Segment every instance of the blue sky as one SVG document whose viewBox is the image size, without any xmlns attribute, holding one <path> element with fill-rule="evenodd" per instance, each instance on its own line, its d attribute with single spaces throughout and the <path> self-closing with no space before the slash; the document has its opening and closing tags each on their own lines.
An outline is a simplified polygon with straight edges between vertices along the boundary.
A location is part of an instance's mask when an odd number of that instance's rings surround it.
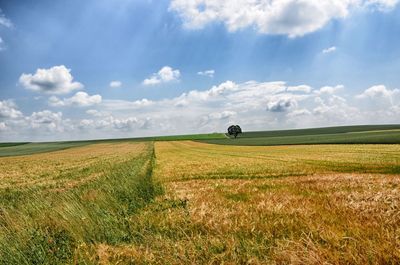
<svg viewBox="0 0 400 265">
<path fill-rule="evenodd" d="M 338 0 L 334 1 L 262 0 L 247 1 L 197 0 L 146 1 L 137 0 L 37 1 L 0 1 L 0 140 L 59 140 L 140 136 L 222 131 L 231 123 L 240 123 L 245 130 L 260 130 L 369 123 L 400 123 L 400 37 L 400 8 L 397 0 Z"/>
</svg>

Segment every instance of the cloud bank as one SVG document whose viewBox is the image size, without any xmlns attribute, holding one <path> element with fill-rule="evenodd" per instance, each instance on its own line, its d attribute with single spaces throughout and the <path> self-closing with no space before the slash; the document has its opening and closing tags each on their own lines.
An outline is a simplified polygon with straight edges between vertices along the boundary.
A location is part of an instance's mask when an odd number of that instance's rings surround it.
<svg viewBox="0 0 400 265">
<path fill-rule="evenodd" d="M 177 14 L 183 21 L 185 27 L 191 29 L 200 29 L 211 23 L 215 22 L 224 24 L 228 30 L 232 32 L 249 27 L 254 27 L 258 33 L 265 34 L 278 34 L 287 35 L 290 37 L 298 37 L 319 30 L 332 20 L 345 18 L 355 9 L 365 8 L 366 9 L 376 9 L 382 11 L 387 11 L 392 9 L 398 4 L 398 0 L 309 0 L 305 1 L 293 0 L 238 0 L 234 1 L 216 0 L 172 0 L 169 9 Z"/>
<path fill-rule="evenodd" d="M 47 109 L 36 111 L 31 114 L 24 114 L 12 100 L 0 101 L 0 137 L 2 141 L 23 140 L 58 140 L 125 137 L 195 133 L 223 132 L 231 124 L 240 124 L 243 130 L 264 130 L 357 124 L 400 123 L 400 90 L 387 88 L 383 85 L 372 86 L 357 94 L 350 95 L 348 89 L 341 85 L 316 88 L 305 84 L 297 85 L 290 85 L 283 81 L 269 82 L 250 81 L 242 83 L 227 81 L 205 90 L 191 90 L 175 97 L 156 100 L 140 99 L 132 101 L 109 99 L 104 99 L 99 95 L 89 95 L 84 92 L 78 92 L 70 98 L 59 99 L 53 96 L 49 101 L 51 108 L 63 107 L 64 112 L 69 114 L 69 108 L 74 108 L 75 114 L 67 116 L 58 109 Z M 90 106 L 90 109 L 80 109 L 76 106 L 85 107 Z"/>
</svg>

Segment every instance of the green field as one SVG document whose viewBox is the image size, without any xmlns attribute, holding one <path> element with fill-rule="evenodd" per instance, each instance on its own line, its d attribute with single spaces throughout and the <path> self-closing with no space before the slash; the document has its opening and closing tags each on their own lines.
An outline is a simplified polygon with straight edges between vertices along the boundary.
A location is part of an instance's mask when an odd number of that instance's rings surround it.
<svg viewBox="0 0 400 265">
<path fill-rule="evenodd" d="M 333 134 L 347 133 L 360 132 L 370 131 L 393 130 L 400 130 L 400 125 L 356 125 L 352 126 L 342 126 L 328 127 L 314 128 L 300 129 L 282 130 L 260 131 L 249 132 L 245 132 L 238 137 L 250 138 L 271 137 L 294 136 L 312 135 Z"/>
<path fill-rule="evenodd" d="M 9 146 L 5 145 L 0 147 L 0 157 L 8 156 L 27 155 L 38 153 L 41 153 L 54 151 L 67 149 L 73 147 L 83 146 L 92 143 L 88 142 L 81 141 L 83 142 L 60 142 L 38 143 L 26 143 L 18 145 L 14 144 Z"/>
<path fill-rule="evenodd" d="M 232 139 L 228 138 L 222 139 L 209 139 L 203 140 L 201 141 L 214 144 L 233 145 L 250 145 L 254 146 L 261 145 L 282 145 L 305 144 L 400 144 L 400 125 L 371 125 L 369 126 L 353 126 L 333 127 L 309 129 L 289 130 L 250 132 L 245 132 L 239 135 L 237 139 Z"/>
</svg>

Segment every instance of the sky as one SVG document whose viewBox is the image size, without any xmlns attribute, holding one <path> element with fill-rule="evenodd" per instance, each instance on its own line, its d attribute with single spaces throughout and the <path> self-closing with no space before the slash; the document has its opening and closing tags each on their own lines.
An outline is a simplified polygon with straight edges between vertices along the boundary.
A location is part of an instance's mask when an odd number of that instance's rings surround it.
<svg viewBox="0 0 400 265">
<path fill-rule="evenodd" d="M 142 0 L 0 0 L 0 141 L 44 141 L 113 138 L 181 134 L 224 132 L 230 124 L 239 124 L 244 131 L 318 127 L 359 124 L 400 124 L 400 0 Z"/>
</svg>

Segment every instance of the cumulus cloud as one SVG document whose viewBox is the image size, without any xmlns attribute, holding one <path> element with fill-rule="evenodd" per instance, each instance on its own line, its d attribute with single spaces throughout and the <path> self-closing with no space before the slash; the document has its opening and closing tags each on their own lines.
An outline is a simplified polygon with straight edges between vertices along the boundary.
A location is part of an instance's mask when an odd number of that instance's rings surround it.
<svg viewBox="0 0 400 265">
<path fill-rule="evenodd" d="M 249 81 L 242 83 L 236 83 L 232 81 L 227 81 L 203 90 L 191 90 L 174 97 L 155 100 L 139 99 L 134 101 L 105 99 L 89 109 L 76 109 L 82 116 L 76 114 L 70 120 L 61 113 L 48 110 L 37 111 L 25 117 L 12 101 L 1 101 L 0 108 L 0 130 L 14 133 L 0 133 L 0 139 L 5 140 L 37 139 L 48 140 L 52 137 L 59 137 L 59 139 L 108 138 L 214 132 L 218 131 L 222 132 L 231 124 L 240 124 L 244 131 L 275 129 L 312 127 L 355 124 L 400 123 L 400 91 L 396 89 L 391 89 L 381 85 L 368 88 L 359 95 L 355 96 L 342 93 L 343 86 L 326 86 L 319 89 L 313 89 L 306 84 L 298 85 L 289 85 L 284 81 L 270 82 Z M 74 96 L 63 100 L 57 99 L 65 104 L 76 104 L 82 100 L 71 100 Z M 89 102 L 90 95 L 85 94 L 82 98 Z"/>
<path fill-rule="evenodd" d="M 336 51 L 338 49 L 334 46 L 327 48 L 322 50 L 322 53 L 326 54 L 331 53 Z"/>
<path fill-rule="evenodd" d="M 389 89 L 383 85 L 376 85 L 367 89 L 360 94 L 356 95 L 356 99 L 361 100 L 366 105 L 363 107 L 377 109 L 384 108 L 393 110 L 398 113 L 398 111 L 396 111 L 400 109 L 400 89 Z"/>
<path fill-rule="evenodd" d="M 396 95 L 400 94 L 400 90 L 399 89 L 395 89 L 391 90 L 386 88 L 386 86 L 382 85 L 375 85 L 377 86 L 373 86 L 367 89 L 362 93 L 356 96 L 356 97 L 361 98 L 369 98 L 373 99 L 378 98 L 383 98 L 390 99 L 395 95 Z"/>
<path fill-rule="evenodd" d="M 117 88 L 122 86 L 122 82 L 117 80 L 115 81 L 111 81 L 109 85 L 111 88 Z"/>
<path fill-rule="evenodd" d="M 272 34 L 283 34 L 292 37 L 302 36 L 320 29 L 332 20 L 345 18 L 351 12 L 353 8 L 364 7 L 373 7 L 377 6 L 379 10 L 393 8 L 398 2 L 398 0 L 342 0 L 328 1 L 310 0 L 306 1 L 290 0 L 238 0 L 234 1 L 214 0 L 172 0 L 169 9 L 175 12 L 182 18 L 185 27 L 192 29 L 200 29 L 213 22 L 223 23 L 230 32 L 253 26 L 259 33 Z"/>
<path fill-rule="evenodd" d="M 211 70 L 200 71 L 196 73 L 199 75 L 203 76 L 212 77 L 210 78 L 214 77 L 215 71 L 216 70 L 209 69 Z"/>
<path fill-rule="evenodd" d="M 85 107 L 94 105 L 98 104 L 102 102 L 102 98 L 101 95 L 93 95 L 91 96 L 85 92 L 79 91 L 81 92 L 78 92 L 73 96 L 69 98 L 65 98 L 62 100 L 55 96 L 50 97 L 49 99 L 49 103 L 50 105 L 55 107 L 66 106 L 74 106 Z"/>
<path fill-rule="evenodd" d="M 71 74 L 71 69 L 66 68 L 64 65 L 60 65 L 47 69 L 37 69 L 36 74 L 27 74 L 23 73 L 19 79 L 20 84 L 27 89 L 37 92 L 40 92 L 48 94 L 65 94 L 77 89 L 81 89 L 84 87 L 81 83 L 73 81 L 73 77 Z"/>
<path fill-rule="evenodd" d="M 43 110 L 45 111 L 33 112 L 30 118 L 29 118 L 32 124 L 51 124 L 51 123 L 60 121 L 62 117 L 62 113 L 60 112 L 52 112 L 48 110 Z"/>
<path fill-rule="evenodd" d="M 13 119 L 18 118 L 22 116 L 22 114 L 18 109 L 18 108 L 15 103 L 11 100 L 3 100 L 5 101 L 0 101 L 0 119 L 5 118 L 9 118 Z"/>
<path fill-rule="evenodd" d="M 285 112 L 292 108 L 296 107 L 297 106 L 297 102 L 295 98 L 291 95 L 282 95 L 284 96 L 278 95 L 280 96 L 275 96 L 271 97 L 269 101 L 267 103 L 267 111 L 276 112 Z"/>
<path fill-rule="evenodd" d="M 168 66 L 164 66 L 156 73 L 152 74 L 152 76 L 144 80 L 143 83 L 145 85 L 154 85 L 162 83 L 165 83 L 173 81 L 179 81 L 179 79 L 181 75 L 179 70 L 175 69 L 172 68 Z"/>
</svg>

